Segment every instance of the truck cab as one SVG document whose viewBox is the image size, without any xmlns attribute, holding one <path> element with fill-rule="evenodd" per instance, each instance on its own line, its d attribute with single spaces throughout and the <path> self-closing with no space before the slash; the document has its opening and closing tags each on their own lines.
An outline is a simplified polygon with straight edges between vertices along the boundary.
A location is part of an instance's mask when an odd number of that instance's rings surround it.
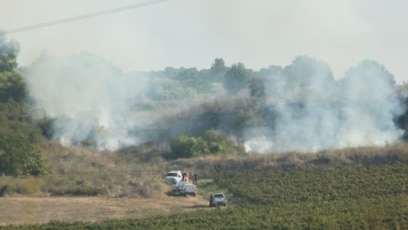
<svg viewBox="0 0 408 230">
<path fill-rule="evenodd" d="M 182 180 L 182 174 L 180 170 L 173 170 L 171 172 L 170 170 L 167 174 L 166 173 L 165 180 L 167 183 L 176 184 L 180 181 Z"/>
</svg>

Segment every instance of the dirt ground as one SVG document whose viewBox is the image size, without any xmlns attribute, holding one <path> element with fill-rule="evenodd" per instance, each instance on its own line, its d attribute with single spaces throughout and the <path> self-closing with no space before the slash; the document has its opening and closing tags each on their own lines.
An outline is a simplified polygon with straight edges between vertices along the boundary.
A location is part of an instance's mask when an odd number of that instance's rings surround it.
<svg viewBox="0 0 408 230">
<path fill-rule="evenodd" d="M 0 226 L 10 225 L 35 224 L 46 223 L 52 221 L 60 221 L 67 222 L 82 221 L 91 222 L 110 219 L 137 218 L 160 214 L 167 214 L 173 212 L 189 211 L 208 207 L 208 201 L 201 196 L 191 197 L 193 196 L 179 196 L 175 197 L 167 196 L 159 198 L 114 198 L 92 197 L 0 197 Z"/>
</svg>

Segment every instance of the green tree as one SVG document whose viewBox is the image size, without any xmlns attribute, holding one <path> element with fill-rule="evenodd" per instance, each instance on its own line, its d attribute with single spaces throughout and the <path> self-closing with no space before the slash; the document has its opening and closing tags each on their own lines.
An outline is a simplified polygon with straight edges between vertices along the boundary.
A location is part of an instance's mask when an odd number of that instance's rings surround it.
<svg viewBox="0 0 408 230">
<path fill-rule="evenodd" d="M 210 80 L 215 82 L 219 82 L 222 83 L 224 78 L 225 72 L 226 72 L 228 68 L 225 65 L 225 63 L 223 59 L 221 58 L 216 58 L 213 63 L 210 70 Z"/>
<path fill-rule="evenodd" d="M 181 135 L 175 139 L 171 142 L 171 151 L 169 159 L 170 158 L 176 159 L 179 158 L 189 158 L 201 155 L 209 154 L 210 152 L 209 148 L 208 147 L 208 143 L 201 137 L 190 137 L 185 135 Z"/>
<path fill-rule="evenodd" d="M 41 131 L 34 123 L 29 113 L 26 105 L 21 103 L 15 102 L 13 99 L 5 103 L 0 102 L 0 136 L 6 136 L 14 134 L 18 135 L 23 137 L 31 143 L 39 143 L 42 139 Z"/>
<path fill-rule="evenodd" d="M 199 77 L 199 73 L 197 69 L 195 68 L 182 68 L 182 69 L 176 77 L 175 79 L 180 82 L 183 86 L 188 87 L 194 87 L 195 82 L 198 77 Z"/>
<path fill-rule="evenodd" d="M 186 136 L 185 135 L 181 135 L 172 141 L 170 146 L 172 155 L 173 157 L 171 158 L 188 158 L 193 157 L 194 153 L 195 142 L 196 142 L 195 138 Z"/>
<path fill-rule="evenodd" d="M 234 95 L 238 93 L 241 89 L 245 88 L 247 84 L 247 81 L 250 77 L 250 72 L 249 70 L 245 68 L 244 64 L 240 63 L 231 66 L 231 68 L 227 71 L 226 72 L 224 78 L 224 82 L 223 84 L 225 89 L 230 95 Z"/>
<path fill-rule="evenodd" d="M 16 71 L 17 63 L 16 59 L 19 49 L 18 44 L 13 41 L 7 41 L 4 33 L 0 31 L 0 173 L 8 175 L 36 175 L 46 173 L 41 157 L 40 152 L 34 148 L 32 144 L 42 139 L 39 129 L 36 128 L 29 114 L 27 105 L 25 104 L 26 90 L 24 79 L 20 73 Z"/>
<path fill-rule="evenodd" d="M 19 73 L 15 72 L 3 71 L 5 72 L 0 72 L 0 102 L 6 102 L 10 100 L 21 102 L 26 98 L 26 90 L 25 83 L 23 80 L 23 78 Z"/>
<path fill-rule="evenodd" d="M 171 152 L 164 156 L 169 159 L 186 158 L 196 157 L 196 156 L 212 154 L 220 154 L 239 153 L 244 152 L 241 150 L 241 146 L 237 146 L 234 141 L 230 139 L 224 134 L 214 131 L 210 130 L 206 131 L 204 135 L 199 137 L 190 137 L 185 135 L 181 135 L 172 141 L 170 146 Z"/>
<path fill-rule="evenodd" d="M 297 56 L 291 64 L 291 65 L 285 67 L 282 74 L 286 77 L 286 79 L 289 83 L 290 88 L 287 90 L 292 90 L 297 88 L 301 89 L 305 89 L 311 87 L 317 87 L 323 90 L 331 89 L 335 82 L 334 77 L 330 68 L 328 64 L 313 58 L 306 56 Z"/>
<path fill-rule="evenodd" d="M 224 134 L 215 131 L 209 130 L 204 134 L 203 138 L 207 144 L 209 152 L 213 154 L 226 154 L 235 147 L 235 143 Z"/>
<path fill-rule="evenodd" d="M 264 68 L 260 69 L 257 73 L 258 76 L 262 78 L 271 78 L 275 77 L 281 73 L 283 69 L 281 66 L 280 66 L 271 65 L 266 68 Z"/>
<path fill-rule="evenodd" d="M 6 175 L 18 176 L 19 175 L 36 175 L 45 174 L 46 170 L 43 164 L 42 158 L 40 152 L 31 145 L 25 138 L 18 135 L 9 135 L 5 136 L 1 135 L 0 138 L 0 173 L 4 173 Z"/>
<path fill-rule="evenodd" d="M 195 68 L 187 68 L 189 69 L 184 69 L 180 72 L 176 78 L 180 83 L 182 85 L 186 88 L 190 88 L 194 90 L 198 93 L 202 93 L 209 92 L 211 88 L 211 85 L 209 81 L 200 75 L 200 72 Z"/>
<path fill-rule="evenodd" d="M 266 96 L 265 89 L 264 80 L 257 78 L 255 79 L 253 79 L 250 85 L 250 93 L 253 98 L 263 101 L 264 100 Z"/>
<path fill-rule="evenodd" d="M 13 69 L 17 67 L 17 57 L 19 50 L 19 46 L 17 42 L 13 41 L 7 41 L 6 37 L 6 33 L 2 31 L 0 31 L 0 72 L 2 72 L 9 71 L 7 72 L 13 71 Z"/>
<path fill-rule="evenodd" d="M 11 99 L 17 101 L 21 101 L 26 97 L 25 90 L 25 84 L 22 77 L 20 73 L 16 72 L 15 69 L 17 66 L 17 62 L 16 58 L 19 51 L 19 47 L 17 43 L 13 41 L 7 41 L 6 37 L 4 32 L 0 32 L 0 102 L 6 102 Z"/>
</svg>

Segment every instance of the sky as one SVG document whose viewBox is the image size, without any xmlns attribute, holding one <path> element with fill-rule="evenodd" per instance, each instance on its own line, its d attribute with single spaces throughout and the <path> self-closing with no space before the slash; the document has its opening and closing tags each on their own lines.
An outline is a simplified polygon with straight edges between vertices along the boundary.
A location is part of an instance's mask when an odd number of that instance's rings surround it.
<svg viewBox="0 0 408 230">
<path fill-rule="evenodd" d="M 273 65 L 288 66 L 298 55 L 306 55 L 328 63 L 336 78 L 342 78 L 348 69 L 367 59 L 374 60 L 385 66 L 394 76 L 398 84 L 408 80 L 408 69 L 405 64 L 408 54 L 408 13 L 408 0 L 280 0 L 168 0 L 128 10 L 21 32 L 8 34 L 8 38 L 15 40 L 20 44 L 19 66 L 29 65 L 43 53 L 60 56 L 75 54 L 81 52 L 90 52 L 100 56 L 116 65 L 126 72 L 161 70 L 167 67 L 185 67 L 210 68 L 215 58 L 223 58 L 227 66 L 240 62 L 247 67 L 256 70 Z M 149 3 L 149 0 L 86 0 L 37 0 L 33 1 L 21 0 L 0 0 L 0 30 L 8 31 L 19 28 L 142 3 Z"/>
</svg>

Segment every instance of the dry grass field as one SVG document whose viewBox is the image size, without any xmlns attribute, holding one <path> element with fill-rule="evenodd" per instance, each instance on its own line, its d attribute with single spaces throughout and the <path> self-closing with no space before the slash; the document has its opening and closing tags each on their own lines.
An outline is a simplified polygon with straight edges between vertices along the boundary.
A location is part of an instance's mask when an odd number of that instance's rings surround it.
<svg viewBox="0 0 408 230">
<path fill-rule="evenodd" d="M 208 201 L 201 196 L 192 197 L 176 196 L 178 197 L 165 196 L 158 198 L 115 198 L 93 197 L 0 197 L 0 226 L 11 225 L 34 224 L 47 223 L 53 221 L 73 222 L 78 221 L 82 221 L 91 222 L 110 219 L 137 218 L 145 217 L 153 215 L 194 210 L 208 207 Z"/>
<path fill-rule="evenodd" d="M 233 184 L 224 187 L 224 183 L 214 183 L 213 179 L 227 171 L 256 170 L 265 170 L 269 168 L 274 170 L 295 169 L 304 170 L 332 168 L 336 169 L 343 167 L 342 169 L 357 170 L 364 166 L 372 166 L 381 170 L 376 172 L 379 177 L 373 184 L 383 180 L 383 175 L 401 175 L 400 169 L 394 171 L 393 165 L 408 165 L 408 143 L 402 143 L 383 147 L 372 146 L 334 150 L 327 150 L 315 153 L 300 153 L 294 152 L 282 154 L 268 154 L 262 155 L 256 154 L 240 156 L 211 156 L 165 161 L 157 154 L 150 155 L 149 151 L 129 150 L 129 153 L 99 153 L 91 151 L 64 148 L 58 145 L 51 145 L 46 148 L 46 161 L 49 174 L 38 177 L 22 177 L 0 176 L 0 189 L 4 190 L 0 195 L 0 227 L 8 225 L 41 224 L 57 221 L 64 222 L 94 222 L 104 220 L 139 218 L 174 213 L 179 213 L 197 210 L 209 210 L 206 198 L 212 192 L 232 189 Z M 195 197 L 173 196 L 168 194 L 170 187 L 163 182 L 162 177 L 170 169 L 180 169 L 184 171 L 197 173 L 200 177 L 198 184 L 199 195 Z M 399 185 L 407 184 L 405 177 L 397 177 L 396 182 L 386 184 L 392 191 L 401 189 Z M 372 173 L 362 180 L 369 181 L 374 178 Z M 338 184 L 330 187 L 330 192 L 343 194 L 334 190 Z M 382 171 L 381 164 L 390 167 L 385 167 L 390 173 Z M 234 206 L 235 200 L 229 194 L 229 199 Z M 238 186 L 238 192 L 248 188 Z M 290 181 L 278 183 L 283 186 Z M 319 174 L 313 174 L 319 180 Z M 237 214 L 238 218 L 242 219 L 241 214 Z M 262 194 L 258 197 L 269 197 Z M 289 191 L 287 187 L 281 191 Z M 289 188 L 299 188 L 297 185 Z"/>
</svg>

